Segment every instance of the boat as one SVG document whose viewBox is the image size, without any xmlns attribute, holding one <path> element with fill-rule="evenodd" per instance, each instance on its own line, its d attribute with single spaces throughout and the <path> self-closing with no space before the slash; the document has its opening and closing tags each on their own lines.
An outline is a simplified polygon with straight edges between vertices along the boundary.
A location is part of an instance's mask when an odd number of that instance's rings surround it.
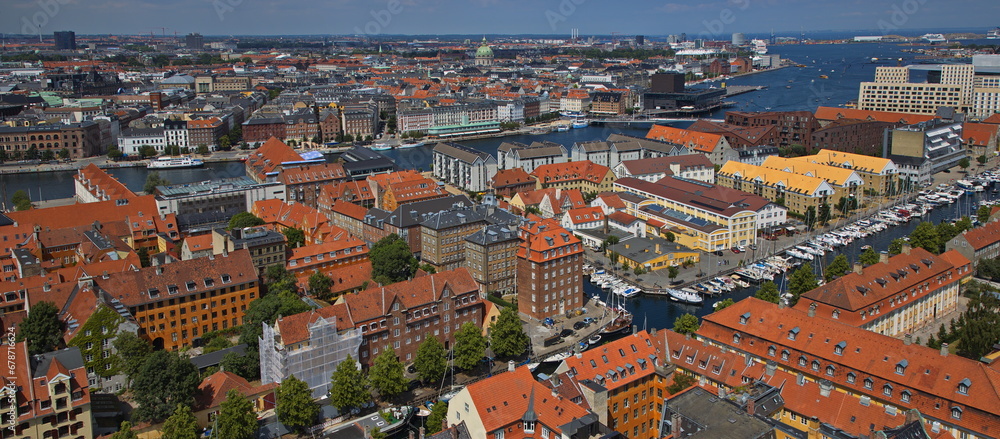
<svg viewBox="0 0 1000 439">
<path fill-rule="evenodd" d="M 403 149 L 414 148 L 422 146 L 424 146 L 423 142 L 417 141 L 419 142 L 413 142 L 400 144 L 397 148 L 398 149 Z"/>
<path fill-rule="evenodd" d="M 388 144 L 384 143 L 378 143 L 380 144 L 376 144 L 369 146 L 369 149 L 376 151 L 392 150 L 392 146 Z"/>
<path fill-rule="evenodd" d="M 922 36 L 921 35 L 921 39 L 927 42 L 932 43 L 938 43 L 947 42 L 947 40 L 942 34 L 938 33 L 935 34 L 929 33 Z"/>
<path fill-rule="evenodd" d="M 588 338 L 588 344 L 591 345 L 595 345 L 599 343 L 602 338 L 600 334 L 596 334 Z"/>
<path fill-rule="evenodd" d="M 377 427 L 382 433 L 392 433 L 407 423 L 418 410 L 410 406 L 398 406 L 379 411 L 359 418 L 344 422 L 326 432 L 330 433 L 342 430 L 357 425 L 367 432 Z"/>
<path fill-rule="evenodd" d="M 585 128 L 589 125 L 589 121 L 583 119 L 579 119 L 574 121 L 573 121 L 571 125 L 573 129 L 581 128 Z"/>
<path fill-rule="evenodd" d="M 161 169 L 184 168 L 189 168 L 200 167 L 204 165 L 204 162 L 200 159 L 196 159 L 184 156 L 186 157 L 159 157 L 153 160 L 151 160 L 147 166 L 148 169 Z"/>
<path fill-rule="evenodd" d="M 569 131 L 570 127 L 571 126 L 567 125 L 559 124 L 561 125 L 557 125 L 555 129 L 557 133 L 558 132 L 565 132 Z"/>
<path fill-rule="evenodd" d="M 672 300 L 684 303 L 691 304 L 701 304 L 703 300 L 702 296 L 696 293 L 681 290 L 673 289 L 666 289 L 666 291 Z"/>
<path fill-rule="evenodd" d="M 964 189 L 972 189 L 974 185 L 971 181 L 965 179 L 961 179 L 957 181 L 956 180 L 956 185 Z"/>
<path fill-rule="evenodd" d="M 558 114 L 565 117 L 577 118 L 585 116 L 586 115 L 582 112 L 574 111 L 562 111 Z"/>
<path fill-rule="evenodd" d="M 625 333 L 631 330 L 631 326 L 633 315 L 623 308 L 611 308 L 611 311 L 617 314 L 611 322 L 600 331 L 600 334 L 605 336 L 614 334 Z"/>
<path fill-rule="evenodd" d="M 828 79 L 828 76 L 826 75 L 820 75 L 819 78 L 822 79 Z"/>
<path fill-rule="evenodd" d="M 1000 27 L 998 27 L 988 32 L 986 36 L 986 39 L 1000 39 Z"/>
<path fill-rule="evenodd" d="M 560 352 L 552 355 L 541 361 L 543 362 L 560 362 L 568 358 L 572 355 L 569 351 L 563 351 L 565 352 Z"/>
<path fill-rule="evenodd" d="M 767 45 L 767 41 L 762 39 L 753 39 L 751 42 L 753 52 L 758 55 L 762 55 L 767 54 L 768 50 Z"/>
</svg>

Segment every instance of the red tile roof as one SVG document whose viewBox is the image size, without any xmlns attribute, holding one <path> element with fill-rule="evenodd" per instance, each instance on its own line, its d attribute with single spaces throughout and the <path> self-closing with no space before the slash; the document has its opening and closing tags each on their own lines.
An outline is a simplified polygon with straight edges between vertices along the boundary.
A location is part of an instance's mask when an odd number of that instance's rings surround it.
<svg viewBox="0 0 1000 439">
<path fill-rule="evenodd" d="M 990 245 L 1000 241 L 1000 221 L 991 221 L 980 227 L 974 228 L 962 233 L 962 235 L 976 251 L 980 250 Z"/>
<path fill-rule="evenodd" d="M 581 224 L 604 220 L 603 210 L 599 207 L 585 207 L 567 211 L 570 221 L 574 224 Z"/>
<path fill-rule="evenodd" d="M 537 415 L 538 422 L 550 428 L 557 435 L 561 434 L 559 427 L 588 414 L 587 410 L 560 396 L 552 396 L 550 390 L 544 385 L 536 381 L 527 367 L 522 366 L 511 372 L 502 373 L 467 386 L 461 393 L 467 393 L 473 402 L 486 431 L 491 432 L 519 422 L 527 411 L 530 404 Z"/>
<path fill-rule="evenodd" d="M 520 168 L 511 169 L 499 170 L 494 177 L 491 184 L 494 189 L 526 184 L 535 184 L 535 178 Z"/>
<path fill-rule="evenodd" d="M 196 399 L 195 410 L 200 411 L 218 407 L 225 401 L 227 392 L 235 389 L 245 396 L 252 399 L 254 396 L 274 390 L 277 386 L 277 383 L 273 383 L 259 386 L 253 386 L 243 378 L 231 372 L 225 371 L 219 371 L 206 378 L 199 384 Z"/>
<path fill-rule="evenodd" d="M 626 208 L 626 206 L 617 193 L 613 192 L 603 192 L 597 196 L 597 199 L 601 199 L 609 208 L 617 210 Z"/>
<path fill-rule="evenodd" d="M 611 390 L 626 386 L 647 376 L 654 375 L 657 358 L 662 358 L 647 331 L 641 332 L 607 343 L 597 348 L 588 350 L 579 355 L 569 357 L 557 368 L 557 372 L 572 371 L 575 378 L 592 380 Z"/>
<path fill-rule="evenodd" d="M 100 200 L 106 201 L 109 200 L 130 199 L 136 197 L 136 194 L 131 191 L 122 183 L 95 164 L 91 163 L 74 174 L 74 178 L 86 190 Z"/>
<path fill-rule="evenodd" d="M 669 142 L 689 147 L 701 152 L 712 153 L 722 140 L 722 135 L 686 130 L 667 126 L 657 125 L 653 125 L 646 135 L 646 139 L 651 139 Z"/>
<path fill-rule="evenodd" d="M 355 324 L 345 303 L 340 303 L 292 315 L 279 318 L 276 322 L 278 332 L 281 338 L 281 343 L 287 346 L 307 341 L 310 335 L 308 327 L 321 318 L 328 322 L 333 321 L 338 331 L 354 328 Z"/>
<path fill-rule="evenodd" d="M 930 120 L 936 117 L 932 115 L 924 115 L 907 113 L 866 110 L 831 107 L 818 107 L 815 113 L 815 117 L 820 120 L 829 121 L 840 119 L 847 119 L 866 120 L 895 123 L 912 124 Z"/>
<path fill-rule="evenodd" d="M 610 172 L 610 168 L 586 160 L 582 161 L 548 164 L 539 166 L 534 169 L 531 174 L 536 177 L 539 182 L 546 185 L 584 180 L 594 184 L 600 184 Z"/>
<path fill-rule="evenodd" d="M 995 113 L 982 121 L 983 123 L 994 124 L 1000 124 L 1000 113 Z"/>
<path fill-rule="evenodd" d="M 478 291 L 479 287 L 467 269 L 463 267 L 457 269 L 416 277 L 408 281 L 398 282 L 382 288 L 373 282 L 373 287 L 355 294 L 349 294 L 342 296 L 349 309 L 352 320 L 357 323 L 362 323 L 382 317 L 388 314 L 392 302 L 398 301 L 404 309 L 412 309 L 438 301 L 447 287 L 452 295 L 460 295 Z"/>
<path fill-rule="evenodd" d="M 625 212 L 620 211 L 616 211 L 608 215 L 608 219 L 610 220 L 626 226 L 630 225 L 636 221 L 639 221 L 639 218 Z"/>
</svg>

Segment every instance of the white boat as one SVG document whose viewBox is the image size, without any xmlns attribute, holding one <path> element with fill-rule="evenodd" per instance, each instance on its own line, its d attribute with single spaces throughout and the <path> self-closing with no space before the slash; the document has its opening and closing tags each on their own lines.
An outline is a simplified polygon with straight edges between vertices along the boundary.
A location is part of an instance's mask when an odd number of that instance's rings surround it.
<svg viewBox="0 0 1000 439">
<path fill-rule="evenodd" d="M 936 43 L 947 42 L 947 39 L 940 33 L 935 34 L 929 33 L 922 36 L 921 35 L 921 39 L 927 42 L 932 43 Z"/>
<path fill-rule="evenodd" d="M 573 129 L 581 128 L 585 128 L 589 125 L 589 121 L 581 119 L 580 119 L 573 121 L 571 125 Z"/>
<path fill-rule="evenodd" d="M 147 166 L 148 169 L 160 169 L 183 168 L 201 167 L 205 164 L 202 160 L 184 156 L 186 157 L 159 157 L 153 160 L 151 160 Z"/>
<path fill-rule="evenodd" d="M 417 147 L 424 146 L 424 142 L 412 142 L 400 144 L 397 148 L 400 149 L 416 148 Z"/>
<path fill-rule="evenodd" d="M 570 127 L 569 125 L 568 125 L 561 124 L 556 126 L 556 131 L 559 132 L 565 132 L 569 131 Z"/>
<path fill-rule="evenodd" d="M 986 36 L 986 39 L 1000 39 L 1000 27 L 998 27 L 988 32 Z"/>
<path fill-rule="evenodd" d="M 548 357 L 543 360 L 543 362 L 560 362 L 570 357 L 571 353 L 567 351 L 557 353 Z"/>
<path fill-rule="evenodd" d="M 378 151 L 391 150 L 392 146 L 388 144 L 384 143 L 378 143 L 380 144 L 375 144 L 368 147 L 372 150 Z"/>
<path fill-rule="evenodd" d="M 569 117 L 574 118 L 582 117 L 585 115 L 583 112 L 573 111 L 561 111 L 560 114 L 561 115 L 565 117 Z"/>
<path fill-rule="evenodd" d="M 588 338 L 588 344 L 593 345 L 595 345 L 599 343 L 602 337 L 598 334 L 596 334 Z"/>
<path fill-rule="evenodd" d="M 666 291 L 672 300 L 684 303 L 693 304 L 701 304 L 703 301 L 703 297 L 699 294 L 692 292 L 674 289 L 666 289 Z"/>
<path fill-rule="evenodd" d="M 956 181 L 956 185 L 964 189 L 970 189 L 974 186 L 972 182 L 968 180 L 964 179 L 959 179 L 961 180 Z"/>
</svg>

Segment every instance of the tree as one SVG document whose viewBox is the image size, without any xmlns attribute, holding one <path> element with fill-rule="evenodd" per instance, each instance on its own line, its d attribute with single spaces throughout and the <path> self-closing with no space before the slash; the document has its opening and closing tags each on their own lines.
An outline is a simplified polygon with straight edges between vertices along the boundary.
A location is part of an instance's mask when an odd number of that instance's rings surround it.
<svg viewBox="0 0 1000 439">
<path fill-rule="evenodd" d="M 201 155 L 208 155 L 209 153 L 209 149 L 208 145 L 204 144 L 199 144 L 197 147 L 197 153 Z"/>
<path fill-rule="evenodd" d="M 131 423 L 127 421 L 123 421 L 120 426 L 119 430 L 111 435 L 110 439 L 138 439 L 138 435 L 133 431 Z"/>
<path fill-rule="evenodd" d="M 30 147 L 25 153 L 25 159 L 28 160 L 36 160 L 40 158 L 40 153 L 37 149 L 36 147 Z"/>
<path fill-rule="evenodd" d="M 988 160 L 987 156 L 985 154 L 977 157 L 977 162 L 981 165 L 985 165 Z"/>
<path fill-rule="evenodd" d="M 691 334 L 699 329 L 699 321 L 697 317 L 689 313 L 685 313 L 677 318 L 674 323 L 673 330 L 678 333 L 683 334 Z"/>
<path fill-rule="evenodd" d="M 149 354 L 133 380 L 133 395 L 138 406 L 133 413 L 133 418 L 140 421 L 161 422 L 172 414 L 177 404 L 181 404 L 191 406 L 194 402 L 194 395 L 200 381 L 198 371 L 192 363 L 185 358 L 181 358 L 177 353 L 166 351 L 155 351 Z"/>
<path fill-rule="evenodd" d="M 232 343 L 223 336 L 217 334 L 219 333 L 213 333 L 217 335 L 210 338 L 208 342 L 205 345 L 202 353 L 205 354 L 214 352 L 231 347 Z M 204 342 L 205 337 L 203 337 Z"/>
<path fill-rule="evenodd" d="M 524 331 L 516 309 L 511 307 L 502 307 L 497 319 L 490 327 L 490 346 L 493 352 L 499 357 L 516 357 L 522 355 L 526 350 L 530 341 Z"/>
<path fill-rule="evenodd" d="M 107 153 L 107 157 L 112 160 L 116 161 L 122 158 L 124 155 L 120 149 L 116 147 L 112 146 L 114 147 L 110 147 Z"/>
<path fill-rule="evenodd" d="M 943 235 L 941 239 L 942 246 L 956 236 L 972 228 L 972 219 L 968 216 L 964 216 L 957 221 L 956 221 L 954 226 L 955 230 L 947 236 L 947 240 Z"/>
<path fill-rule="evenodd" d="M 455 365 L 465 370 L 471 370 L 480 364 L 485 355 L 486 345 L 486 340 L 482 333 L 482 328 L 470 322 L 465 322 L 455 334 L 454 359 Z"/>
<path fill-rule="evenodd" d="M 165 421 L 163 428 L 163 438 L 168 439 L 198 439 L 199 435 L 198 432 L 199 428 L 196 417 L 194 415 L 191 407 L 183 404 L 177 404 L 176 408 L 172 415 Z"/>
<path fill-rule="evenodd" d="M 332 384 L 329 397 L 331 405 L 337 409 L 340 413 L 345 414 L 352 409 L 360 407 L 367 402 L 370 398 L 367 388 L 366 378 L 358 366 L 356 361 L 349 355 L 345 360 L 341 361 L 332 375 L 331 380 Z"/>
<path fill-rule="evenodd" d="M 447 355 L 443 345 L 436 336 L 429 336 L 419 345 L 413 365 L 418 375 L 422 381 L 431 383 L 439 381 L 444 375 L 448 367 L 446 356 Z"/>
<path fill-rule="evenodd" d="M 789 292 L 792 296 L 789 306 L 794 306 L 801 295 L 818 287 L 818 283 L 816 276 L 810 263 L 807 262 L 789 276 Z"/>
<path fill-rule="evenodd" d="M 809 206 L 805 213 L 804 221 L 806 225 L 811 230 L 815 224 L 817 218 L 816 215 L 816 210 L 814 206 Z"/>
<path fill-rule="evenodd" d="M 419 264 L 418 268 L 426 273 L 430 274 L 434 274 L 436 273 L 436 269 L 431 265 L 427 263 L 421 263 L 423 264 Z"/>
<path fill-rule="evenodd" d="M 64 160 L 69 158 L 70 156 L 70 152 L 67 148 L 63 148 L 58 151 L 58 155 L 60 159 Z"/>
<path fill-rule="evenodd" d="M 842 254 L 835 257 L 827 267 L 823 278 L 828 282 L 837 277 L 840 277 L 850 272 L 851 268 L 846 256 Z"/>
<path fill-rule="evenodd" d="M 825 204 L 820 205 L 818 213 L 818 221 L 822 224 L 826 224 L 831 218 L 831 206 L 827 203 L 823 203 Z"/>
<path fill-rule="evenodd" d="M 890 256 L 895 255 L 902 253 L 902 249 L 903 245 L 908 244 L 907 240 L 903 238 L 896 238 L 891 241 L 888 247 L 887 251 Z"/>
<path fill-rule="evenodd" d="M 153 194 L 158 186 L 163 186 L 171 184 L 169 181 L 161 177 L 158 172 L 155 171 L 148 174 L 144 186 L 144 191 L 148 194 Z"/>
<path fill-rule="evenodd" d="M 36 355 L 52 351 L 58 348 L 62 342 L 62 335 L 63 325 L 58 316 L 59 310 L 52 302 L 42 301 L 31 307 L 26 318 L 20 323 L 16 341 L 27 341 L 28 350 L 31 355 Z"/>
<path fill-rule="evenodd" d="M 294 249 L 304 245 L 305 241 L 304 231 L 300 229 L 296 228 L 285 228 L 282 232 L 286 239 L 288 248 Z"/>
<path fill-rule="evenodd" d="M 668 267 L 668 277 L 672 283 L 677 276 L 678 276 L 679 272 L 679 268 L 676 266 L 672 265 Z"/>
<path fill-rule="evenodd" d="M 312 400 L 310 387 L 304 382 L 298 379 L 293 375 L 291 375 L 282 381 L 276 392 L 276 411 L 279 422 L 293 430 L 303 432 L 305 428 L 311 426 L 316 420 L 321 408 Z"/>
<path fill-rule="evenodd" d="M 918 247 L 923 248 L 928 251 L 935 254 L 939 253 L 941 243 L 938 228 L 931 222 L 921 222 L 909 236 L 910 245 L 915 248 Z"/>
<path fill-rule="evenodd" d="M 444 401 L 438 401 L 433 405 L 431 412 L 426 421 L 426 434 L 432 434 L 441 431 L 444 422 L 447 416 L 448 407 L 448 403 Z"/>
<path fill-rule="evenodd" d="M 14 192 L 11 198 L 12 203 L 17 211 L 21 211 L 28 210 L 32 208 L 31 200 L 28 194 L 25 190 L 18 190 Z"/>
<path fill-rule="evenodd" d="M 772 281 L 767 281 L 762 284 L 754 296 L 755 298 L 773 303 L 778 303 L 780 299 L 780 293 L 778 288 L 776 284 Z"/>
<path fill-rule="evenodd" d="M 970 167 L 970 161 L 968 157 L 963 157 L 958 163 L 959 167 L 960 167 L 964 170 L 965 170 Z"/>
<path fill-rule="evenodd" d="M 619 243 L 620 242 L 620 238 L 616 236 L 612 235 L 610 235 L 602 241 L 602 247 L 601 245 L 602 250 L 606 250 L 606 249 Z"/>
<path fill-rule="evenodd" d="M 125 331 L 118 334 L 113 343 L 114 347 L 117 352 L 116 360 L 118 369 L 132 379 L 134 379 L 143 365 L 147 357 L 152 351 L 152 346 L 144 340 L 138 337 L 135 333 Z"/>
<path fill-rule="evenodd" d="M 79 348 L 82 356 L 85 360 L 85 366 L 95 374 L 104 378 L 109 378 L 119 373 L 117 356 L 105 356 L 103 353 L 108 343 L 115 338 L 120 324 L 124 321 L 123 317 L 110 307 L 100 304 L 67 344 L 70 346 Z"/>
<path fill-rule="evenodd" d="M 258 427 L 256 415 L 253 404 L 237 389 L 230 389 L 226 395 L 226 399 L 220 405 L 220 410 L 216 423 L 216 427 L 218 431 L 218 437 L 230 439 L 252 439 L 257 431 Z"/>
<path fill-rule="evenodd" d="M 372 278 L 384 276 L 392 283 L 408 279 L 415 273 L 418 263 L 417 259 L 413 255 L 405 240 L 393 233 L 375 243 L 369 250 L 369 258 L 372 264 Z"/>
<path fill-rule="evenodd" d="M 680 392 L 694 385 L 696 380 L 693 376 L 681 372 L 678 368 L 673 374 L 673 381 L 671 385 L 666 388 L 667 392 L 672 395 Z"/>
<path fill-rule="evenodd" d="M 331 278 L 317 270 L 308 278 L 308 283 L 309 293 L 314 296 L 321 297 L 329 293 L 333 285 L 333 282 Z"/>
<path fill-rule="evenodd" d="M 977 218 L 980 223 L 986 223 L 989 219 L 992 207 L 987 205 L 982 205 L 977 210 Z"/>
<path fill-rule="evenodd" d="M 879 254 L 875 252 L 874 248 L 868 247 L 859 257 L 859 263 L 865 266 L 870 266 L 875 264 L 879 262 L 880 258 Z"/>
<path fill-rule="evenodd" d="M 247 227 L 253 227 L 265 224 L 264 220 L 249 212 L 241 212 L 231 216 L 227 230 L 241 229 Z"/>
<path fill-rule="evenodd" d="M 141 247 L 136 251 L 141 267 L 148 267 L 151 265 L 148 251 L 145 247 Z"/>
<path fill-rule="evenodd" d="M 156 156 L 158 154 L 156 149 L 152 146 L 148 145 L 142 145 L 138 151 L 139 155 L 143 158 L 147 158 Z"/>
<path fill-rule="evenodd" d="M 249 381 L 253 381 L 260 378 L 259 347 L 255 345 L 247 348 L 243 354 L 235 352 L 229 352 L 224 355 L 220 363 L 223 369 L 231 372 Z"/>
<path fill-rule="evenodd" d="M 227 134 L 219 138 L 219 148 L 222 150 L 228 150 L 231 148 L 232 142 Z M 207 145 L 206 147 L 206 154 L 207 152 Z"/>
<path fill-rule="evenodd" d="M 723 300 L 718 302 L 714 305 L 714 311 L 719 311 L 735 304 L 734 300 L 731 298 L 727 298 Z"/>
<path fill-rule="evenodd" d="M 389 399 L 401 393 L 407 389 L 408 382 L 404 375 L 404 366 L 399 360 L 394 351 L 387 349 L 377 355 L 368 373 L 369 381 L 372 388 L 384 399 Z"/>
</svg>

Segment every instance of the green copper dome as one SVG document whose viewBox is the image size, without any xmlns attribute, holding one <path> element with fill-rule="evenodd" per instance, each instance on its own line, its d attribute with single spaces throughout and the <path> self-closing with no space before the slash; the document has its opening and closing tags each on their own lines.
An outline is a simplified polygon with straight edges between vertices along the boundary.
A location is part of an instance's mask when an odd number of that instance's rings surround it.
<svg viewBox="0 0 1000 439">
<path fill-rule="evenodd" d="M 488 57 L 492 58 L 494 55 L 492 49 L 487 45 L 485 37 L 481 46 L 477 50 L 475 56 L 478 58 Z"/>
</svg>

